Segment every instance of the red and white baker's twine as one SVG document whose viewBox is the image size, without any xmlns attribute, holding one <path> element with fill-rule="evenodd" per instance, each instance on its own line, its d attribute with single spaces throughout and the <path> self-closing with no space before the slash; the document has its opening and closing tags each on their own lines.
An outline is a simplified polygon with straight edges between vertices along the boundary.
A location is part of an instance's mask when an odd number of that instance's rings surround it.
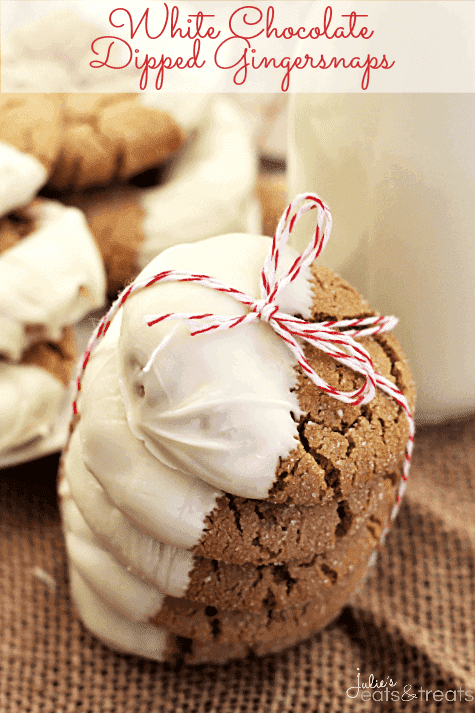
<svg viewBox="0 0 475 713">
<path fill-rule="evenodd" d="M 192 336 L 208 332 L 232 328 L 259 320 L 267 322 L 284 341 L 307 376 L 324 392 L 345 403 L 357 405 L 369 403 L 373 399 L 378 388 L 392 397 L 405 412 L 409 425 L 409 438 L 407 444 L 402 478 L 391 520 L 395 517 L 405 486 L 409 470 L 414 438 L 414 424 L 412 415 L 405 396 L 393 383 L 375 371 L 370 355 L 354 338 L 378 334 L 391 330 L 397 323 L 397 318 L 384 316 L 311 323 L 280 311 L 277 300 L 279 293 L 319 256 L 329 239 L 332 221 L 330 211 L 317 195 L 311 193 L 298 195 L 287 208 L 280 220 L 261 274 L 261 298 L 257 301 L 248 295 L 210 276 L 172 270 L 167 270 L 150 277 L 135 282 L 124 290 L 101 321 L 93 334 L 79 366 L 76 383 L 76 392 L 72 410 L 77 414 L 77 398 L 81 388 L 81 380 L 92 351 L 99 340 L 106 334 L 115 315 L 130 296 L 159 282 L 195 282 L 229 295 L 249 308 L 247 314 L 239 316 L 219 316 L 209 313 L 173 313 L 147 316 L 147 325 L 152 326 L 166 320 L 206 320 L 206 326 L 191 332 Z M 356 372 L 366 376 L 363 385 L 353 392 L 342 392 L 327 384 L 312 368 L 305 357 L 297 338 L 306 341 Z M 298 256 L 286 274 L 277 280 L 276 275 L 281 254 L 295 225 L 303 214 L 315 209 L 319 212 L 317 226 L 312 240 L 302 254 Z"/>
</svg>

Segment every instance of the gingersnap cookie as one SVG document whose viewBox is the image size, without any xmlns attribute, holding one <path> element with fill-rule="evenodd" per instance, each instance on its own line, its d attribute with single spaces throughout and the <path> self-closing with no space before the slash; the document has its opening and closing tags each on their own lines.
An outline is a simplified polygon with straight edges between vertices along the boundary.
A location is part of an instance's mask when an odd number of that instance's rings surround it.
<svg viewBox="0 0 475 713">
<path fill-rule="evenodd" d="M 104 260 L 109 294 L 115 295 L 128 284 L 149 261 L 165 249 L 184 240 L 191 243 L 217 234 L 235 231 L 260 231 L 260 214 L 254 193 L 257 176 L 256 157 L 251 135 L 247 131 L 238 107 L 225 97 L 212 97 L 200 110 L 201 118 L 199 123 L 195 106 L 195 132 L 188 144 L 161 174 L 159 184 L 140 189 L 133 185 L 109 187 L 103 190 L 68 196 L 65 201 L 80 208 L 84 213 Z"/>
<path fill-rule="evenodd" d="M 80 371 L 76 424 L 63 459 L 63 516 L 72 576 L 74 595 L 82 617 L 95 634 L 105 631 L 89 605 L 95 596 L 109 617 L 111 610 L 152 637 L 149 621 L 175 635 L 217 644 L 283 640 L 303 626 L 309 634 L 334 617 L 358 586 L 391 517 L 407 471 L 412 430 L 413 383 L 398 344 L 385 334 L 393 320 L 377 316 L 357 293 L 327 270 L 308 267 L 319 246 L 317 231 L 307 261 L 285 246 L 285 215 L 274 243 L 262 236 L 227 235 L 169 249 L 154 260 L 125 292 L 102 324 Z M 326 543 L 310 538 L 297 554 L 291 540 L 287 551 L 282 520 L 292 507 L 297 511 L 294 542 L 300 529 L 310 531 L 323 512 L 330 516 Z M 318 198 L 305 197 L 317 207 L 320 231 L 327 213 Z M 272 530 L 267 562 L 258 562 L 265 548 L 259 540 Z M 218 525 L 234 518 L 234 527 L 221 538 Z M 299 352 L 293 333 L 312 341 Z M 248 557 L 244 545 L 253 531 Z M 284 560 L 277 542 L 279 527 Z M 269 298 L 258 300 L 260 288 Z M 195 553 L 201 546 L 208 556 Z"/>
<path fill-rule="evenodd" d="M 100 255 L 81 212 L 52 201 L 37 199 L 27 208 L 9 214 L 0 221 L 0 353 L 2 357 L 12 361 L 18 361 L 29 346 L 40 341 L 60 341 L 65 326 L 73 324 L 90 311 L 103 305 L 105 298 L 105 277 Z"/>
<path fill-rule="evenodd" d="M 109 607 L 103 599 L 79 572 L 76 568 L 70 567 L 70 586 L 78 612 L 88 631 L 109 647 L 120 652 L 144 656 L 154 660 L 176 664 L 184 663 L 193 665 L 206 663 L 221 664 L 237 658 L 243 658 L 254 655 L 261 656 L 281 651 L 309 637 L 312 633 L 307 625 L 295 630 L 293 634 L 282 638 L 272 638 L 266 641 L 216 643 L 212 641 L 202 641 L 176 635 L 149 622 L 132 621 L 115 609 Z M 330 610 L 320 616 L 320 629 L 337 616 Z"/>
<path fill-rule="evenodd" d="M 22 356 L 20 363 L 24 365 L 37 365 L 56 377 L 65 387 L 69 384 L 73 368 L 76 362 L 77 354 L 75 338 L 72 327 L 65 327 L 59 342 L 39 342 L 34 344 L 27 349 Z"/>
<path fill-rule="evenodd" d="M 27 349 L 18 365 L 0 361 L 0 453 L 5 454 L 13 449 L 22 447 L 37 439 L 45 438 L 50 434 L 63 401 L 76 358 L 75 342 L 71 328 L 66 328 L 61 339 L 56 343 L 44 342 L 37 343 Z"/>
<path fill-rule="evenodd" d="M 138 252 L 144 240 L 143 228 L 144 212 L 140 202 L 140 190 L 132 185 L 116 186 L 116 187 L 68 197 L 65 201 L 68 205 L 76 206 L 83 212 L 101 255 L 105 269 L 108 295 L 115 295 L 132 280 L 137 273 L 136 261 Z"/>
<path fill-rule="evenodd" d="M 390 482 L 396 482 L 400 479 L 396 474 L 393 479 L 378 478 L 365 486 L 355 487 L 347 497 L 341 498 L 337 495 L 327 501 L 316 506 L 300 506 L 293 503 L 285 504 L 276 504 L 266 500 L 246 499 L 227 494 L 218 499 L 215 508 L 207 518 L 205 531 L 199 544 L 192 548 L 194 555 L 239 564 L 248 562 L 256 565 L 276 563 L 305 558 L 309 552 L 320 554 L 331 549 L 341 536 L 351 533 L 368 519 L 372 518 L 383 495 L 383 490 L 390 486 Z"/>
<path fill-rule="evenodd" d="M 168 635 L 166 652 L 167 660 L 178 665 L 183 663 L 188 665 L 213 664 L 224 664 L 235 659 L 250 658 L 257 656 L 261 657 L 269 654 L 278 653 L 295 645 L 308 637 L 308 633 L 301 630 L 294 635 L 279 639 L 275 639 L 269 642 L 237 643 L 216 644 L 212 642 L 203 642 L 184 637 Z"/>
<path fill-rule="evenodd" d="M 212 606 L 203 606 L 189 601 L 164 596 L 162 592 L 145 581 L 134 576 L 130 569 L 120 565 L 112 555 L 101 548 L 100 543 L 86 523 L 70 494 L 66 479 L 60 485 L 61 505 L 69 562 L 72 590 L 79 610 L 88 628 L 118 649 L 122 627 L 128 632 L 128 642 L 120 647 L 128 651 L 138 636 L 143 637 L 145 649 L 147 639 L 170 641 L 170 634 L 195 640 L 207 660 L 214 660 L 205 648 L 230 645 L 234 655 L 246 655 L 255 648 L 277 650 L 307 637 L 333 619 L 354 588 L 355 582 L 360 582 L 363 569 L 361 563 L 374 547 L 376 540 L 367 529 L 359 544 L 360 562 L 355 561 L 349 571 L 338 580 L 327 577 L 332 597 L 317 595 L 304 606 L 276 612 L 271 602 L 261 611 L 254 613 L 219 610 Z M 167 660 L 163 650 L 152 657 Z M 135 623 L 135 633 L 131 623 Z"/>
<path fill-rule="evenodd" d="M 65 478 L 72 498 L 102 546 L 124 566 L 166 593 L 231 609 L 258 610 L 272 593 L 276 608 L 284 608 L 294 603 L 302 603 L 313 594 L 326 575 L 328 558 L 337 559 L 343 568 L 347 566 L 348 550 L 363 527 L 369 528 L 378 536 L 386 525 L 395 500 L 394 482 L 389 479 L 379 479 L 369 488 L 357 488 L 338 508 L 337 516 L 326 506 L 305 507 L 302 512 L 293 506 L 293 518 L 290 522 L 290 543 L 286 543 L 287 537 L 284 523 L 290 521 L 279 519 L 283 507 L 262 501 L 251 501 L 267 518 L 243 527 L 255 535 L 248 555 L 244 547 L 248 538 L 232 538 L 233 530 L 226 534 L 231 547 L 213 553 L 218 557 L 212 559 L 196 555 L 199 545 L 190 551 L 165 544 L 149 535 L 113 504 L 104 489 L 82 461 L 80 422 L 78 422 L 65 454 L 61 476 Z M 290 565 L 292 588 L 285 584 L 285 577 L 276 584 L 275 573 Z M 229 513 L 244 522 L 250 515 L 245 503 L 240 511 L 238 507 Z M 211 531 L 211 543 L 220 541 L 222 532 L 216 522 Z M 230 560 L 242 562 L 240 567 Z"/>
<path fill-rule="evenodd" d="M 145 215 L 143 227 L 145 239 L 138 256 L 138 265 L 141 270 L 163 250 L 182 242 L 195 242 L 217 235 L 234 232 L 253 232 L 260 229 L 260 212 L 254 193 L 257 179 L 257 159 L 252 135 L 247 128 L 244 116 L 236 105 L 225 96 L 215 94 L 208 104 L 196 132 L 195 139 L 186 146 L 178 161 L 173 165 L 160 186 L 145 190 L 141 200 Z"/>
<path fill-rule="evenodd" d="M 16 208 L 23 206 L 31 202 L 38 191 L 46 182 L 58 153 L 60 147 L 62 123 L 61 100 L 60 95 L 36 94 L 0 94 L 0 217 Z"/>
<path fill-rule="evenodd" d="M 387 525 L 394 501 L 394 490 L 390 485 L 378 494 L 385 496 L 376 511 L 351 533 L 342 535 L 336 545 L 319 555 L 308 553 L 304 560 L 283 562 L 257 566 L 251 564 L 233 565 L 215 560 L 194 557 L 192 570 L 187 572 L 186 552 L 175 551 L 161 561 L 156 559 L 155 570 L 147 566 L 146 553 L 150 556 L 154 549 L 145 542 L 135 544 L 130 540 L 127 553 L 119 546 L 115 548 L 111 537 L 105 546 L 101 533 L 91 529 L 79 510 L 85 501 L 73 500 L 75 491 L 67 477 L 63 483 L 71 502 L 63 515 L 65 531 L 80 540 L 78 546 L 68 543 L 68 550 L 71 562 L 77 566 L 88 580 L 97 581 L 98 588 L 108 566 L 113 570 L 116 583 L 122 589 L 127 587 L 119 583 L 119 576 L 140 588 L 144 582 L 155 587 L 162 595 L 170 591 L 187 600 L 189 605 L 199 611 L 198 602 L 228 612 L 260 612 L 266 608 L 276 612 L 299 607 L 311 601 L 315 604 L 332 598 L 335 583 L 343 581 L 354 568 L 366 565 L 378 541 L 378 537 Z M 166 606 L 176 607 L 176 603 L 166 598 L 154 618 L 156 622 L 173 631 L 170 623 L 173 617 Z M 115 539 L 123 538 L 124 532 L 116 531 Z M 71 508 L 77 509 L 76 514 L 71 514 Z M 131 595 L 132 601 L 137 602 L 137 597 Z M 177 630 L 179 634 L 188 635 L 181 630 Z"/>
<path fill-rule="evenodd" d="M 136 94 L 66 94 L 63 98 L 61 147 L 47 185 L 62 192 L 84 189 L 91 186 L 103 186 L 115 180 L 123 180 L 152 166 L 162 163 L 177 151 L 184 139 L 184 134 L 171 115 L 165 112 L 143 106 Z"/>
<path fill-rule="evenodd" d="M 91 373 L 90 393 L 97 407 L 81 414 L 82 450 L 80 457 L 102 486 L 113 503 L 131 519 L 140 521 L 143 528 L 154 538 L 182 548 L 204 547 L 212 529 L 206 522 L 207 517 L 221 526 L 224 514 L 228 521 L 237 520 L 235 499 L 223 499 L 219 489 L 197 478 L 192 479 L 193 491 L 189 489 L 190 477 L 178 478 L 178 471 L 153 454 L 150 447 L 143 447 L 144 435 L 139 440 L 140 448 L 135 447 L 137 439 L 131 430 L 123 394 L 116 375 L 119 368 L 117 347 L 120 319 L 119 314 L 95 358 L 98 374 Z M 407 427 L 396 406 L 382 394 L 377 394 L 371 403 L 363 407 L 341 404 L 335 409 L 331 397 L 322 393 L 302 378 L 305 388 L 299 388 L 301 376 L 295 375 L 291 388 L 301 397 L 303 406 L 308 409 L 306 417 L 293 420 L 300 407 L 298 402 L 288 402 L 288 418 L 295 435 L 288 441 L 290 453 L 287 459 L 276 457 L 277 466 L 265 489 L 258 490 L 254 479 L 236 484 L 243 498 L 264 498 L 279 503 L 303 506 L 332 503 L 344 511 L 348 494 L 359 483 L 363 485 L 377 477 L 394 475 L 398 479 L 403 460 Z M 312 285 L 319 303 L 326 307 L 320 292 L 326 287 L 333 290 L 328 310 L 331 315 L 341 315 L 341 301 L 353 294 L 340 279 L 329 279 L 329 272 L 319 267 Z M 413 385 L 402 356 L 394 347 L 394 368 L 378 342 L 369 342 L 369 349 L 374 349 L 373 359 L 388 375 L 392 369 L 406 375 L 404 387 L 409 392 Z M 148 360 L 137 353 L 127 358 L 127 368 L 132 371 L 130 399 L 147 390 L 145 366 Z M 187 494 L 195 498 L 194 515 L 187 524 L 170 519 L 174 511 L 169 505 L 173 492 L 178 502 Z M 315 351 L 315 367 L 327 367 L 329 379 L 347 379 L 349 387 L 353 383 L 350 369 L 344 366 L 334 367 L 329 358 Z M 124 446 L 125 460 L 118 453 L 114 459 L 107 459 L 102 455 L 104 436 L 97 435 L 102 431 Z M 128 487 L 129 479 L 140 478 L 146 483 L 150 497 L 147 501 Z M 203 552 L 211 557 L 219 556 L 219 544 Z M 199 467 L 199 442 L 194 449 L 195 466 Z M 357 302 L 348 316 L 361 313 Z M 188 354 L 184 355 L 180 373 L 184 374 Z M 155 482 L 158 467 L 164 486 Z M 127 454 L 130 450 L 136 454 L 131 464 Z M 168 504 L 166 510 L 160 504 L 165 497 Z M 181 363 L 176 354 L 177 370 Z M 89 388 L 87 378 L 83 393 Z M 206 404 L 197 403 L 200 408 L 206 408 Z M 135 373 L 141 381 L 135 382 Z M 242 553 L 237 561 L 243 562 Z"/>
<path fill-rule="evenodd" d="M 181 636 L 185 636 L 199 642 L 227 644 L 246 643 L 266 643 L 300 633 L 303 640 L 325 626 L 338 614 L 342 607 L 358 589 L 362 582 L 367 566 L 366 562 L 355 566 L 343 577 L 330 586 L 324 597 L 321 592 L 303 605 L 283 610 L 274 610 L 272 603 L 256 612 L 235 612 L 211 606 L 202 605 L 183 599 L 165 598 L 156 614 L 151 620 L 153 624 Z M 369 552 L 374 546 L 374 542 L 366 532 Z"/>
<path fill-rule="evenodd" d="M 314 539 L 311 527 L 319 515 L 323 519 L 329 510 L 318 506 L 300 516 L 300 530 L 312 532 L 306 549 L 300 544 L 298 558 L 285 557 L 281 552 L 278 560 L 274 552 L 272 564 L 255 564 L 249 561 L 240 566 L 221 560 L 200 557 L 187 550 L 167 545 L 149 536 L 112 504 L 102 487 L 81 461 L 80 435 L 78 430 L 72 435 L 64 461 L 67 484 L 72 498 L 103 547 L 123 565 L 166 593 L 231 609 L 257 610 L 272 596 L 276 609 L 307 601 L 326 577 L 328 557 L 338 560 L 340 568 L 348 566 L 348 553 L 363 527 L 370 528 L 373 533 L 380 534 L 388 522 L 395 496 L 393 482 L 388 479 L 376 481 L 371 489 L 356 490 L 353 497 L 348 499 L 342 518 L 336 527 L 331 518 L 328 528 L 332 537 Z M 288 578 L 293 584 L 289 587 L 284 577 L 277 581 L 274 575 L 284 567 L 290 567 Z M 270 520 L 279 506 L 271 506 L 266 511 Z M 223 556 L 232 560 L 233 553 L 229 556 L 225 550 Z M 285 543 L 285 534 L 281 533 L 281 540 Z M 240 547 L 240 555 L 245 557 L 245 553 Z M 256 500 L 256 505 L 266 504 Z M 261 529 L 267 530 L 265 523 Z"/>
</svg>

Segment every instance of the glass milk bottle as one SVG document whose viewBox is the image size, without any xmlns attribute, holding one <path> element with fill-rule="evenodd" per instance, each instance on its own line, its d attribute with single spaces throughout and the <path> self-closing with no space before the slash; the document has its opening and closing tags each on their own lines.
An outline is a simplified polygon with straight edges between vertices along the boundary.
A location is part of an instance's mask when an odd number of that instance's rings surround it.
<svg viewBox="0 0 475 713">
<path fill-rule="evenodd" d="M 418 391 L 417 418 L 420 423 L 436 422 L 475 413 L 475 130 L 475 94 L 298 94 L 291 97 L 289 143 L 289 197 L 304 191 L 315 191 L 328 203 L 333 215 L 333 234 L 321 262 L 339 273 L 361 291 L 375 309 L 385 314 L 395 314 L 401 321 L 395 331 L 409 359 Z M 311 217 L 306 226 L 299 225 L 293 245 L 301 250 L 308 239 Z"/>
</svg>

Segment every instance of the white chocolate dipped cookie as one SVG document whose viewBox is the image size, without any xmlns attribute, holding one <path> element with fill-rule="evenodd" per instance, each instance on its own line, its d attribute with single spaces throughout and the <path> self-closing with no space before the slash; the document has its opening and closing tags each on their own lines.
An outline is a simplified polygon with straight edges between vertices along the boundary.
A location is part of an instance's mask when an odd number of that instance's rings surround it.
<svg viewBox="0 0 475 713">
<path fill-rule="evenodd" d="M 66 328 L 60 341 L 54 343 L 40 342 L 29 348 L 23 355 L 20 363 L 0 362 L 0 453 L 2 458 L 12 453 L 16 449 L 23 448 L 28 444 L 38 443 L 50 436 L 60 410 L 65 404 L 68 383 L 76 360 L 75 342 L 71 329 Z"/>
<path fill-rule="evenodd" d="M 171 468 L 198 477 L 212 486 L 244 497 L 265 498 L 274 481 L 276 464 L 282 454 L 294 449 L 298 438 L 297 425 L 290 414 L 299 415 L 299 405 L 291 390 L 295 383 L 294 360 L 281 339 L 263 322 L 247 325 L 238 330 L 191 337 L 187 325 L 179 322 L 164 322 L 149 328 L 145 319 L 156 312 L 156 305 L 160 305 L 159 312 L 186 312 L 194 304 L 199 304 L 206 312 L 239 316 L 246 313 L 246 308 L 228 295 L 198 284 L 171 283 L 157 285 L 136 295 L 124 306 L 118 343 L 119 383 L 130 429 L 156 459 Z M 269 250 L 270 240 L 257 236 L 233 234 L 172 248 L 158 256 L 140 275 L 145 278 L 163 270 L 180 269 L 212 274 L 218 279 L 258 298 L 260 269 Z M 281 308 L 308 316 L 311 302 L 311 287 L 303 272 L 280 296 Z M 295 258 L 291 250 L 282 255 L 282 264 L 289 268 Z"/>
<path fill-rule="evenodd" d="M 144 240 L 139 251 L 138 264 L 142 270 L 162 250 L 184 242 L 194 242 L 218 235 L 235 232 L 260 232 L 260 213 L 254 193 L 257 179 L 257 158 L 253 139 L 240 108 L 224 96 L 216 95 L 210 102 L 196 133 L 195 140 L 186 147 L 182 157 L 172 166 L 162 185 L 144 191 L 140 199 L 145 217 L 143 226 Z"/>
<path fill-rule="evenodd" d="M 70 196 L 66 202 L 82 209 L 102 254 L 106 269 L 109 293 L 114 295 L 134 278 L 141 268 L 165 249 L 185 241 L 191 243 L 220 234 L 238 231 L 260 232 L 261 219 L 260 210 L 256 199 L 257 163 L 252 136 L 246 127 L 241 111 L 229 99 L 218 97 L 204 99 L 200 97 L 193 105 L 187 124 L 194 133 L 185 149 L 177 156 L 163 174 L 159 185 L 141 189 L 131 185 L 111 187 L 99 192 Z M 167 104 L 172 112 L 173 106 L 168 98 Z"/>
<path fill-rule="evenodd" d="M 75 323 L 90 311 L 103 305 L 105 300 L 105 276 L 101 258 L 83 215 L 79 210 L 67 207 L 55 202 L 42 199 L 37 201 L 28 209 L 32 230 L 16 242 L 12 240 L 8 247 L 0 255 L 0 353 L 9 360 L 18 361 L 31 343 L 47 339 L 53 341 L 60 339 L 64 327 Z M 12 225 L 10 221 L 8 241 L 12 231 Z"/>
<path fill-rule="evenodd" d="M 190 661 L 182 647 L 186 644 L 189 652 L 197 646 L 202 649 L 201 661 L 220 661 L 257 652 L 278 651 L 306 637 L 335 617 L 344 601 L 360 579 L 367 560 L 374 548 L 375 538 L 365 528 L 351 541 L 350 554 L 353 565 L 343 573 L 336 584 L 327 581 L 323 591 L 317 592 L 302 606 L 274 612 L 275 622 L 270 621 L 268 606 L 253 613 L 226 611 L 165 595 L 165 591 L 147 576 L 137 572 L 135 565 L 130 566 L 116 558 L 116 552 L 104 547 L 101 540 L 88 524 L 77 506 L 70 476 L 62 479 L 59 488 L 69 561 L 72 592 L 82 618 L 88 629 L 108 645 L 123 651 L 162 660 L 174 660 L 169 648 L 174 636 L 192 638 L 189 642 L 181 642 L 181 658 Z M 154 562 L 156 553 L 144 539 L 140 546 L 143 561 L 145 554 L 150 565 Z M 116 539 L 128 534 L 121 529 L 117 532 Z M 231 647 L 227 658 L 224 653 L 225 647 Z M 103 512 L 103 520 L 108 518 L 108 509 Z M 331 589 L 331 597 L 325 589 Z"/>
<path fill-rule="evenodd" d="M 342 404 L 310 383 L 275 331 L 262 319 L 222 332 L 213 332 L 191 337 L 185 323 L 169 320 L 154 323 L 156 314 L 189 313 L 191 309 L 243 320 L 248 309 L 227 294 L 200 283 L 161 282 L 130 295 L 87 360 L 78 403 L 79 417 L 63 461 L 62 483 L 110 564 L 125 571 L 115 570 L 118 582 L 133 576 L 128 593 L 145 583 L 165 595 L 151 621 L 172 634 L 218 646 L 232 641 L 246 652 L 265 642 L 289 641 L 301 620 L 303 637 L 329 622 L 354 590 L 387 524 L 401 476 L 408 430 L 401 422 L 399 406 L 384 394 L 376 394 L 370 406 Z M 165 250 L 139 277 L 144 280 L 172 269 L 210 275 L 258 300 L 260 272 L 271 242 L 259 236 L 230 235 Z M 293 503 L 302 524 L 319 513 L 328 519 L 331 534 L 319 551 L 316 538 L 293 561 L 289 550 L 280 562 L 277 551 L 263 570 L 250 546 L 247 560 L 244 539 L 235 548 L 227 531 L 229 547 L 222 547 L 218 556 L 216 524 L 225 510 L 235 521 L 235 531 L 250 531 L 251 516 L 245 512 L 250 499 L 263 507 L 275 531 L 274 512 Z M 324 270 L 301 271 L 279 294 L 279 309 L 320 322 L 326 319 L 378 320 L 367 304 L 348 285 Z M 412 401 L 412 381 L 397 344 L 384 336 L 362 340 L 379 372 L 398 383 Z M 133 621 L 133 604 L 115 600 L 96 571 L 89 575 L 89 593 L 75 585 L 73 592 L 88 628 L 100 636 L 103 626 L 89 608 L 91 586 L 106 607 Z M 349 391 L 362 382 L 350 369 L 309 348 L 305 353 L 313 368 L 323 371 L 328 384 Z M 318 594 L 305 593 L 303 572 L 311 564 L 322 583 Z M 266 523 L 254 509 L 255 546 L 265 548 Z M 287 249 L 280 255 L 279 271 L 288 271 L 297 256 Z M 262 591 L 251 582 L 253 578 L 271 584 Z M 268 629 L 269 611 L 273 612 L 278 623 Z M 214 543 L 206 552 L 196 553 L 208 540 Z M 236 556 L 243 566 L 229 566 Z"/>
<path fill-rule="evenodd" d="M 61 99 L 59 95 L 34 94 L 0 94 L 0 217 L 14 209 L 29 204 L 46 181 L 51 172 L 53 164 L 59 152 L 62 126 Z"/>
</svg>

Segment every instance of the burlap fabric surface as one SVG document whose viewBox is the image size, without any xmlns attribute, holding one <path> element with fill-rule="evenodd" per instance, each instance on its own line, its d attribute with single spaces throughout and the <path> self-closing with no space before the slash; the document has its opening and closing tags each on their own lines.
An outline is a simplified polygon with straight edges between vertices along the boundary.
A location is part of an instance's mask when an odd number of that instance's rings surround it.
<svg viewBox="0 0 475 713">
<path fill-rule="evenodd" d="M 475 420 L 471 420 L 419 431 L 407 497 L 363 590 L 326 631 L 282 654 L 215 667 L 207 666 L 174 670 L 170 667 L 109 651 L 85 630 L 75 614 L 68 594 L 66 563 L 55 495 L 55 472 L 58 460 L 55 456 L 0 474 L 0 713 L 206 713 L 356 713 L 360 711 L 475 711 Z M 361 682 L 390 682 L 366 702 L 358 689 L 358 672 Z"/>
</svg>

